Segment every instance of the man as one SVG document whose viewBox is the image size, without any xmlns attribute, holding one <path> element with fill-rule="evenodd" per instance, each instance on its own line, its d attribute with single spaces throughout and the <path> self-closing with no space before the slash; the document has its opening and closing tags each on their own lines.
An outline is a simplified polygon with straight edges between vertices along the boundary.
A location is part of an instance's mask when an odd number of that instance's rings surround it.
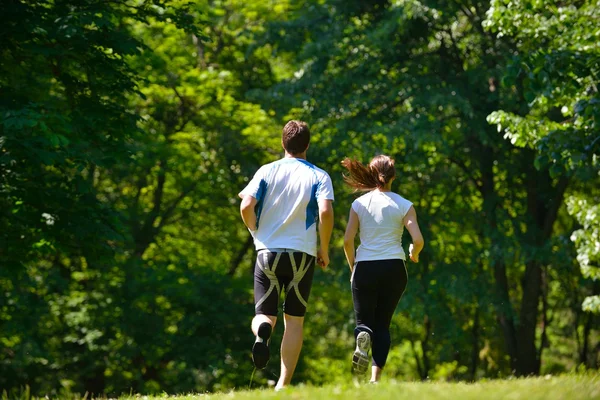
<svg viewBox="0 0 600 400">
<path fill-rule="evenodd" d="M 240 210 L 243 221 L 253 236 L 257 254 L 254 276 L 255 316 L 252 322 L 252 330 L 256 338 L 252 351 L 253 362 L 258 369 L 264 369 L 269 359 L 268 343 L 276 322 L 280 292 L 285 291 L 285 299 L 283 308 L 285 328 L 281 348 L 281 374 L 275 389 L 279 390 L 289 385 L 297 363 L 303 342 L 303 323 L 312 283 L 315 261 L 324 269 L 329 263 L 329 244 L 333 226 L 333 212 L 332 203 L 334 196 L 331 179 L 326 172 L 306 161 L 306 155 L 310 140 L 310 132 L 307 124 L 301 121 L 291 120 L 283 127 L 282 144 L 285 154 L 284 158 L 261 167 L 250 182 L 239 195 L 242 199 Z M 319 222 L 320 247 L 317 251 L 317 218 Z"/>
</svg>

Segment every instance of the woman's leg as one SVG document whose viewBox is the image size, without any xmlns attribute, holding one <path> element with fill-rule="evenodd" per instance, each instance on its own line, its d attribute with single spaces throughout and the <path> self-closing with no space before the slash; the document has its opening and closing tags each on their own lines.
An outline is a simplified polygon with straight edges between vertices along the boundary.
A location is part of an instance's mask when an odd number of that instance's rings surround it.
<svg viewBox="0 0 600 400">
<path fill-rule="evenodd" d="M 357 347 L 353 356 L 353 370 L 357 373 L 364 373 L 368 368 L 369 361 L 368 354 L 373 339 L 372 334 L 372 327 L 375 320 L 375 313 L 377 296 L 376 273 L 373 269 L 372 262 L 358 262 L 355 268 L 352 281 L 352 291 L 356 322 L 354 333 L 357 343 Z"/>
<path fill-rule="evenodd" d="M 370 332 L 375 319 L 375 312 L 377 305 L 377 295 L 378 290 L 377 285 L 376 272 L 373 268 L 372 262 L 358 262 L 355 268 L 354 275 L 352 281 L 352 291 L 354 308 L 356 320 L 355 336 L 360 332 L 364 330 Z"/>
<path fill-rule="evenodd" d="M 381 375 L 382 370 L 386 362 L 391 344 L 391 340 L 389 328 L 393 315 L 407 284 L 407 272 L 403 260 L 385 260 L 380 263 L 385 272 L 382 275 L 377 296 L 377 301 L 372 328 L 373 332 L 373 345 L 372 350 L 373 360 L 373 364 L 371 381 L 378 381 Z"/>
</svg>

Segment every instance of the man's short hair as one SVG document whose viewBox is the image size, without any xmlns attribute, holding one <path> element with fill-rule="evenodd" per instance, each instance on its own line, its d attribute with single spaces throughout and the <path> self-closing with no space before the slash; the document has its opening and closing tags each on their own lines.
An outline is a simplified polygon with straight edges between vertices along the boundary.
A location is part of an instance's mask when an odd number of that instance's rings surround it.
<svg viewBox="0 0 600 400">
<path fill-rule="evenodd" d="M 305 122 L 297 120 L 291 120 L 284 126 L 282 136 L 282 141 L 284 149 L 290 154 L 295 155 L 303 153 L 308 147 L 310 140 L 310 132 L 308 126 Z"/>
</svg>

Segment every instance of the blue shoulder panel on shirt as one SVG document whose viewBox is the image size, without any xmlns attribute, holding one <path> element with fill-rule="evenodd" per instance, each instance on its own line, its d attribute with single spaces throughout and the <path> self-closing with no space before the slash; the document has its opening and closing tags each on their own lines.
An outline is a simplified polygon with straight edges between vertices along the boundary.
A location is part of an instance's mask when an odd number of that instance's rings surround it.
<svg viewBox="0 0 600 400">
<path fill-rule="evenodd" d="M 258 230 L 259 221 L 262 210 L 267 189 L 267 182 L 263 179 L 261 179 L 257 193 L 256 197 L 257 201 L 257 203 L 255 207 L 256 219 L 256 227 Z"/>
<path fill-rule="evenodd" d="M 316 194 L 318 190 L 320 183 L 312 185 L 311 197 L 306 210 L 306 231 L 317 221 L 318 217 L 318 203 L 316 198 Z"/>
<path fill-rule="evenodd" d="M 306 160 L 302 159 L 295 159 L 298 161 L 312 169 L 313 169 L 317 168 L 312 164 Z"/>
</svg>

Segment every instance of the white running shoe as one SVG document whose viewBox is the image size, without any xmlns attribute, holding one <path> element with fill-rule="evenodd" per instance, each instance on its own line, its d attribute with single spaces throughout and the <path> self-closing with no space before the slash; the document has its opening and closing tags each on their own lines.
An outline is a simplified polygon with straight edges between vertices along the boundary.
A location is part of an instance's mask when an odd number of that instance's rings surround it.
<svg viewBox="0 0 600 400">
<path fill-rule="evenodd" d="M 370 364 L 370 359 L 368 354 L 371 347 L 371 340 L 370 336 L 367 332 L 363 331 L 357 335 L 356 342 L 356 348 L 353 355 L 352 364 L 352 369 L 355 374 L 364 374 L 367 370 Z"/>
</svg>

